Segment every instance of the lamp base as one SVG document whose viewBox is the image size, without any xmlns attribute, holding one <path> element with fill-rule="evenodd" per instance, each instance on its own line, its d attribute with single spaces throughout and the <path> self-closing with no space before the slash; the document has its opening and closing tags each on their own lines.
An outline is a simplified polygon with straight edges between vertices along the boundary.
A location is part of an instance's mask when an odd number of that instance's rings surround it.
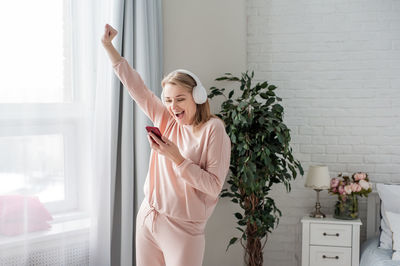
<svg viewBox="0 0 400 266">
<path fill-rule="evenodd" d="M 320 212 L 315 211 L 309 214 L 311 215 L 308 216 L 315 218 L 326 218 L 326 215 Z"/>
<path fill-rule="evenodd" d="M 315 190 L 317 193 L 317 201 L 315 207 L 315 211 L 311 213 L 310 212 L 310 217 L 317 218 L 324 218 L 327 216 L 320 211 L 321 207 L 319 200 L 319 192 L 323 189 L 315 189 Z"/>
</svg>

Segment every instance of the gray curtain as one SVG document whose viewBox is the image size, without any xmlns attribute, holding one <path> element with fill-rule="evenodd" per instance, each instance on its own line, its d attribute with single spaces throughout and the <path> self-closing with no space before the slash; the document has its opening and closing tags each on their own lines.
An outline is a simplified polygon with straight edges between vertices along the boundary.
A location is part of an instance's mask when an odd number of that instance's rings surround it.
<svg viewBox="0 0 400 266">
<path fill-rule="evenodd" d="M 112 222 L 111 265 L 135 265 L 135 225 L 137 211 L 143 199 L 143 187 L 148 168 L 148 161 L 150 153 L 150 149 L 146 135 L 145 126 L 152 124 L 149 120 L 136 105 L 120 82 L 114 96 L 113 111 L 113 145 L 112 150 L 114 160 L 112 190 L 114 196 Z M 163 64 L 162 57 L 162 9 L 161 0 L 121 0 L 119 13 L 120 25 L 116 25 L 119 32 L 119 43 L 117 48 L 130 64 L 134 68 L 139 72 L 146 85 L 159 96 L 161 92 L 162 68 Z"/>
</svg>

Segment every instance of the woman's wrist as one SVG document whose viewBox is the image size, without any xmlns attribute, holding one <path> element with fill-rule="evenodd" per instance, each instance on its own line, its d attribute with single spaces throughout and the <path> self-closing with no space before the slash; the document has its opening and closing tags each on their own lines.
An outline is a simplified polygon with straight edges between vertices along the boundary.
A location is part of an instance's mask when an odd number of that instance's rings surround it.
<svg viewBox="0 0 400 266">
<path fill-rule="evenodd" d="M 117 50 L 115 48 L 111 42 L 107 43 L 103 43 L 103 46 L 107 53 L 111 61 L 112 65 L 114 65 L 120 61 L 121 60 L 121 56 Z"/>
<path fill-rule="evenodd" d="M 105 48 L 109 48 L 113 46 L 112 42 L 102 42 L 103 47 Z"/>
<path fill-rule="evenodd" d="M 178 155 L 178 157 L 174 159 L 175 164 L 178 166 L 183 163 L 183 161 L 186 159 L 184 157 L 180 155 L 179 157 Z"/>
</svg>

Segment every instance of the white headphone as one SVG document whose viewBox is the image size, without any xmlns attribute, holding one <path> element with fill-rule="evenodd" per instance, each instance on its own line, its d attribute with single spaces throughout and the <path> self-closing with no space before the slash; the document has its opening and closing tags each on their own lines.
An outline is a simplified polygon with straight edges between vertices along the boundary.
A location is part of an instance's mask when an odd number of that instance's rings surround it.
<svg viewBox="0 0 400 266">
<path fill-rule="evenodd" d="M 197 86 L 193 87 L 192 95 L 196 104 L 202 104 L 206 102 L 208 97 L 207 94 L 206 90 L 202 84 L 201 83 L 198 77 L 193 73 L 187 70 L 181 69 L 179 69 L 172 72 L 177 72 L 186 74 L 190 76 L 195 80 Z M 161 99 L 164 105 L 165 105 L 165 101 L 164 96 L 162 91 L 161 95 Z"/>
</svg>

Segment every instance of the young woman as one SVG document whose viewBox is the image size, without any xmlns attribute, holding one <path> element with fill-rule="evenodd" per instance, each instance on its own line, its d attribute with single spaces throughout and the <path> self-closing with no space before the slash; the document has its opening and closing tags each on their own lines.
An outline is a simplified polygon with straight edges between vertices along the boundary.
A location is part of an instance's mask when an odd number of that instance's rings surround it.
<svg viewBox="0 0 400 266">
<path fill-rule="evenodd" d="M 109 56 L 116 74 L 127 89 L 130 95 L 151 120 L 155 126 L 159 128 L 162 134 L 161 140 L 155 134 L 149 133 L 148 138 L 152 150 L 150 158 L 149 168 L 144 187 L 145 197 L 137 214 L 136 233 L 136 258 L 138 266 L 156 266 L 160 265 L 177 266 L 201 266 L 205 247 L 204 231 L 207 220 L 211 215 L 217 203 L 219 194 L 229 169 L 230 161 L 231 144 L 223 123 L 219 118 L 211 115 L 206 92 L 199 79 L 192 73 L 186 70 L 173 71 L 163 79 L 161 86 L 163 87 L 162 100 L 155 96 L 145 85 L 139 75 L 117 51 L 111 43 L 118 32 L 106 23 L 102 43 Z"/>
</svg>

